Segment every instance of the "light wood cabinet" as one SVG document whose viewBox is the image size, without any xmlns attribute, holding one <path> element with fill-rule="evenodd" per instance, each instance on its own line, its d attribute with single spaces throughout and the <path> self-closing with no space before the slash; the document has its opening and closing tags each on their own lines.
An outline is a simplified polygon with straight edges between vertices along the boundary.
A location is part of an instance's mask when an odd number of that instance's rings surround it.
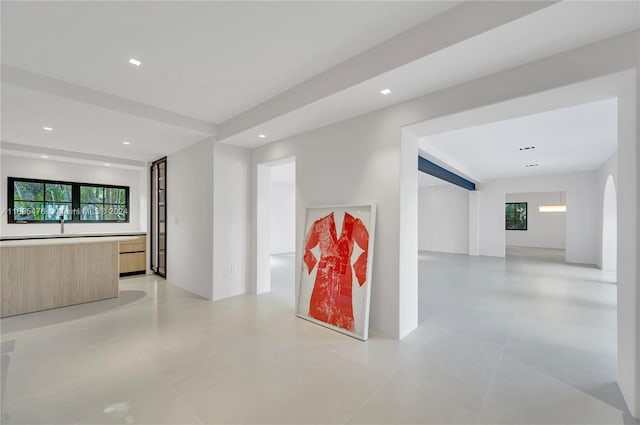
<svg viewBox="0 0 640 425">
<path fill-rule="evenodd" d="M 134 253 L 120 253 L 120 274 L 138 272 L 144 272 L 146 267 L 146 252 L 136 252 Z"/>
<path fill-rule="evenodd" d="M 1 307 L 0 316 L 4 317 L 94 301 L 118 297 L 118 241 L 112 240 L 108 242 L 106 237 L 104 241 L 99 240 L 90 242 L 72 243 L 75 241 L 26 241 L 24 246 L 15 246 L 18 241 L 11 246 L 4 246 L 0 248 Z"/>
<path fill-rule="evenodd" d="M 147 268 L 146 263 L 146 236 L 142 235 L 134 239 L 124 241 L 120 241 L 119 250 L 119 256 L 120 260 L 119 271 L 120 275 L 140 274 L 144 274 Z"/>
<path fill-rule="evenodd" d="M 146 235 L 141 235 L 143 236 L 139 236 L 132 240 L 120 241 L 120 253 L 138 252 L 142 251 L 146 251 Z"/>
</svg>

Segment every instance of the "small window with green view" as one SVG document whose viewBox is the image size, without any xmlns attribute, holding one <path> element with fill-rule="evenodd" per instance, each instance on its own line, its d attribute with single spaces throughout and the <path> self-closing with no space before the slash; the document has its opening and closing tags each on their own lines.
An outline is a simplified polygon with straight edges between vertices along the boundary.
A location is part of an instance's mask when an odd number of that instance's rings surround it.
<svg viewBox="0 0 640 425">
<path fill-rule="evenodd" d="M 80 186 L 80 220 L 85 221 L 123 221 L 127 219 L 127 194 L 125 188 L 119 187 L 87 186 Z"/>
<path fill-rule="evenodd" d="M 506 219 L 506 230 L 516 230 L 527 231 L 527 202 L 521 202 L 519 203 L 506 203 L 505 207 Z"/>
<path fill-rule="evenodd" d="M 129 222 L 129 188 L 124 186 L 94 185 L 80 183 L 30 179 L 8 177 L 8 223 L 34 223 L 57 222 L 63 217 L 65 221 L 78 222 Z"/>
<path fill-rule="evenodd" d="M 72 220 L 72 186 L 68 184 L 32 181 L 19 181 L 17 180 L 13 182 L 13 207 L 12 209 L 14 220 L 19 221 L 33 221 L 37 222 L 58 221 L 60 216 L 64 216 L 65 220 Z"/>
</svg>

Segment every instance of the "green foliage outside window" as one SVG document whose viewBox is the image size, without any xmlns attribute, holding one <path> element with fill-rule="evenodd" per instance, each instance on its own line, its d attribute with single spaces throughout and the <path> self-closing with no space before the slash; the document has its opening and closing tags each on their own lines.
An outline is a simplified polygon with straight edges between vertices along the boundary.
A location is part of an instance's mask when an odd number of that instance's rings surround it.
<svg viewBox="0 0 640 425">
<path fill-rule="evenodd" d="M 110 221 L 117 220 L 125 220 L 127 208 L 126 203 L 126 192 L 124 188 L 113 188 L 97 186 L 80 186 L 80 219 L 88 221 L 101 221 L 106 220 Z"/>
<path fill-rule="evenodd" d="M 9 222 L 36 222 L 59 221 L 60 217 L 64 216 L 65 221 L 128 221 L 128 187 L 118 187 L 98 185 L 86 185 L 75 183 L 9 178 L 9 199 L 10 215 Z"/>
<path fill-rule="evenodd" d="M 526 201 L 521 203 L 506 203 L 505 208 L 506 230 L 527 230 L 527 205 Z"/>
<path fill-rule="evenodd" d="M 13 214 L 14 220 L 27 221 L 58 221 L 60 216 L 64 216 L 65 220 L 71 220 L 72 216 L 71 212 L 72 208 L 72 186 L 69 184 L 48 183 L 42 182 L 14 181 L 13 188 L 14 193 Z"/>
</svg>

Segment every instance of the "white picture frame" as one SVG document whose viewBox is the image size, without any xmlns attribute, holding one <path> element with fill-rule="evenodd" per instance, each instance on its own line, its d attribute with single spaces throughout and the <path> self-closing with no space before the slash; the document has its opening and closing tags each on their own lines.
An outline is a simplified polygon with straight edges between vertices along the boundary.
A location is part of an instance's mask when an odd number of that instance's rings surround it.
<svg viewBox="0 0 640 425">
<path fill-rule="evenodd" d="M 301 270 L 298 286 L 296 308 L 296 316 L 364 341 L 368 339 L 371 286 L 376 216 L 376 204 L 366 204 L 364 205 L 332 206 L 307 208 L 304 228 L 301 261 Z"/>
</svg>

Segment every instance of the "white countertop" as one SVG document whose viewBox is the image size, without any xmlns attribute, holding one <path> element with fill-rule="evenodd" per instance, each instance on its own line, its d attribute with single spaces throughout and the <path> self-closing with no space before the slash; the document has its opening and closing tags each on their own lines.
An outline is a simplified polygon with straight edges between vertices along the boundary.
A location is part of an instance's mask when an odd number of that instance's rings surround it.
<svg viewBox="0 0 640 425">
<path fill-rule="evenodd" d="M 54 234 L 34 234 L 12 235 L 0 235 L 0 241 L 28 240 L 39 239 L 45 240 L 50 239 L 84 238 L 120 236 L 135 236 L 146 235 L 146 232 L 140 231 L 124 231 L 122 232 L 107 232 L 97 233 L 93 232 L 83 233 L 68 233 L 62 234 L 58 233 Z"/>
<path fill-rule="evenodd" d="M 35 246 L 45 246 L 71 244 L 96 243 L 104 243 L 120 241 L 132 240 L 136 238 L 136 234 L 129 236 L 105 236 L 93 237 L 89 236 L 72 238 L 74 237 L 30 239 L 12 240 L 8 240 L 0 241 L 0 247 L 12 247 Z"/>
</svg>

